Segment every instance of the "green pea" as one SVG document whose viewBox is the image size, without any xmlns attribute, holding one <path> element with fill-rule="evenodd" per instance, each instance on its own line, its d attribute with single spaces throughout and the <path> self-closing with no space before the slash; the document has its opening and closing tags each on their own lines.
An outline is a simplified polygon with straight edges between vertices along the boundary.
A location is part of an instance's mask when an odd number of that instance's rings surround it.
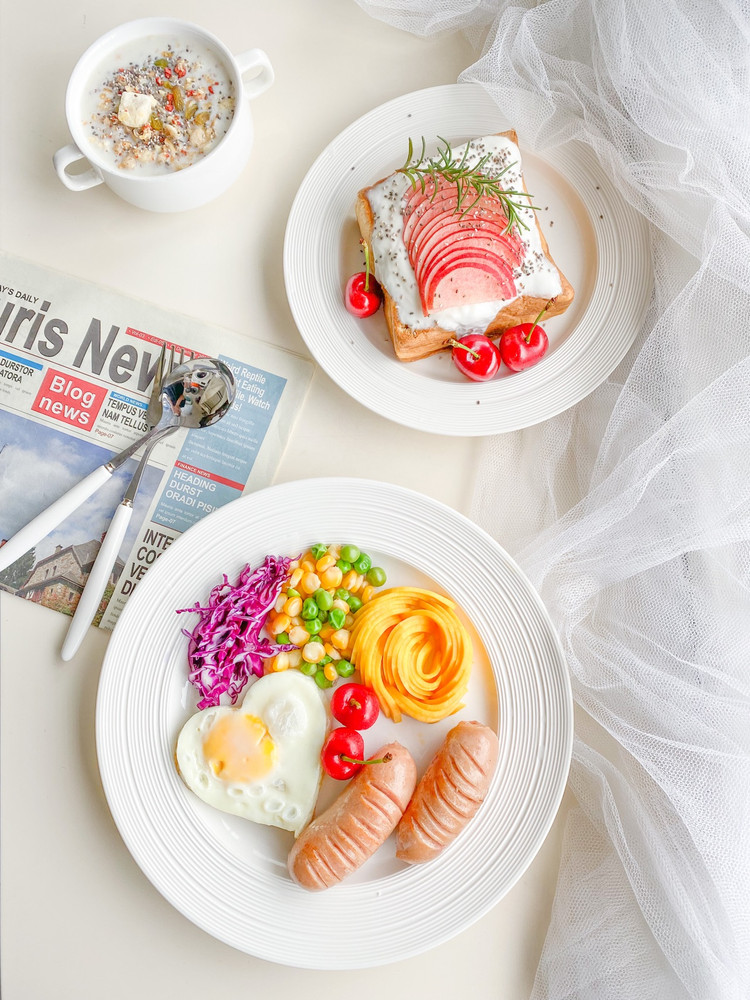
<svg viewBox="0 0 750 1000">
<path fill-rule="evenodd" d="M 311 547 L 311 551 L 313 555 L 316 560 L 322 557 L 328 551 L 328 547 L 324 544 L 320 543 L 316 543 Z"/>
<path fill-rule="evenodd" d="M 338 559 L 335 565 L 341 570 L 342 574 L 348 573 L 351 569 L 351 562 L 347 561 L 343 559 Z"/>
<path fill-rule="evenodd" d="M 345 588 L 338 588 L 335 592 L 335 598 L 338 600 L 348 601 L 350 597 L 350 592 Z"/>
<path fill-rule="evenodd" d="M 319 661 L 318 667 L 324 667 L 328 663 L 332 662 L 332 657 L 327 654 Z"/>
<path fill-rule="evenodd" d="M 360 609 L 362 605 L 361 599 L 355 595 L 351 595 L 347 600 L 351 612 L 354 613 Z"/>
<path fill-rule="evenodd" d="M 299 591 L 295 588 L 289 588 L 286 592 L 287 599 L 288 598 L 298 597 L 301 596 Z"/>
<path fill-rule="evenodd" d="M 284 631 L 277 634 L 275 638 L 278 644 L 289 644 L 290 640 L 287 632 Z"/>
<path fill-rule="evenodd" d="M 365 553 L 361 553 L 357 559 L 353 563 L 353 567 L 359 574 L 365 574 L 370 570 L 372 563 L 370 556 Z"/>
<path fill-rule="evenodd" d="M 318 665 L 304 660 L 302 660 L 300 664 L 299 669 L 302 673 L 308 676 L 312 676 L 316 673 L 318 669 Z"/>
<path fill-rule="evenodd" d="M 316 601 L 312 598 L 307 598 L 302 605 L 301 616 L 304 619 L 312 619 L 317 617 L 319 609 Z"/>
<path fill-rule="evenodd" d="M 321 609 L 318 615 L 319 618 L 322 623 L 328 622 L 329 612 Z"/>
<path fill-rule="evenodd" d="M 373 586 L 378 587 L 382 586 L 386 581 L 386 572 L 380 567 L 374 566 L 367 572 L 366 576 L 367 582 Z"/>
<path fill-rule="evenodd" d="M 322 627 L 322 623 L 319 617 L 312 618 L 314 619 L 305 620 L 303 624 L 305 628 L 311 636 L 317 635 Z"/>
<path fill-rule="evenodd" d="M 336 662 L 336 670 L 340 677 L 348 677 L 352 675 L 355 669 L 354 665 L 348 660 L 342 658 Z"/>
<path fill-rule="evenodd" d="M 318 608 L 322 610 L 329 610 L 333 603 L 333 598 L 331 594 L 323 588 L 319 588 L 314 592 L 313 597 Z"/>
<path fill-rule="evenodd" d="M 329 613 L 329 624 L 336 629 L 339 629 L 343 627 L 345 620 L 345 612 L 341 609 L 333 607 Z"/>
<path fill-rule="evenodd" d="M 340 550 L 340 558 L 343 560 L 352 564 L 360 557 L 360 550 L 357 546 L 350 544 L 343 545 Z"/>
<path fill-rule="evenodd" d="M 333 682 L 326 677 L 322 669 L 318 669 L 315 674 L 315 681 L 321 689 L 329 688 L 332 686 Z"/>
</svg>

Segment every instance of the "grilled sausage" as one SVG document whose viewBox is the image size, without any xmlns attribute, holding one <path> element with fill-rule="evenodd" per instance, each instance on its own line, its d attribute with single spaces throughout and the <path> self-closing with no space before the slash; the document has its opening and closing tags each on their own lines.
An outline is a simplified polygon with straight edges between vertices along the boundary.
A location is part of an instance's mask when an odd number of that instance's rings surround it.
<svg viewBox="0 0 750 1000">
<path fill-rule="evenodd" d="M 410 863 L 420 863 L 431 860 L 456 838 L 476 812 L 487 793 L 498 756 L 498 739 L 493 730 L 478 722 L 462 721 L 450 731 L 422 777 L 408 807 L 398 825 L 396 857 Z"/>
<path fill-rule="evenodd" d="M 288 872 L 300 886 L 311 891 L 318 891 L 334 885 L 357 869 L 369 858 L 394 830 L 408 803 L 416 785 L 416 766 L 409 752 L 400 743 L 392 742 L 381 748 L 373 757 L 379 759 L 391 755 L 387 761 L 365 765 L 331 806 L 307 826 L 294 843 L 288 858 Z"/>
</svg>

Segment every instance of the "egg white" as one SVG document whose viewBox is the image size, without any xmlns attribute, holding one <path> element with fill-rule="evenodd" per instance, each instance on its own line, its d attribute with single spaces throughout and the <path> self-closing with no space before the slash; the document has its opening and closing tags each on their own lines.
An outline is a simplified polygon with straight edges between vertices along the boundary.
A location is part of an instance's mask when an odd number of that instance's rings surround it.
<svg viewBox="0 0 750 1000">
<path fill-rule="evenodd" d="M 291 669 L 266 675 L 252 683 L 242 703 L 237 707 L 211 707 L 198 712 L 187 721 L 178 737 L 175 756 L 179 771 L 187 786 L 208 805 L 257 823 L 281 828 L 298 835 L 312 817 L 322 778 L 320 753 L 328 728 L 328 718 L 318 687 L 312 678 Z M 273 744 L 271 769 L 261 777 L 249 781 L 227 780 L 216 774 L 204 751 L 204 745 L 219 720 L 228 713 L 236 712 L 255 717 L 263 723 Z"/>
</svg>

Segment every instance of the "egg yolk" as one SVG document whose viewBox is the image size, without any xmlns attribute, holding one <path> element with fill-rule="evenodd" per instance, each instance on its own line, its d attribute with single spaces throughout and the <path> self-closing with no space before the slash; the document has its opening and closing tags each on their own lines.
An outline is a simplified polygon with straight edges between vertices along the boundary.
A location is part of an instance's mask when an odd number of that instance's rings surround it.
<svg viewBox="0 0 750 1000">
<path fill-rule="evenodd" d="M 237 711 L 220 716 L 203 743 L 203 750 L 206 761 L 216 776 L 227 782 L 248 783 L 260 779 L 272 769 L 275 762 L 275 747 L 266 727 L 258 717 Z"/>
</svg>

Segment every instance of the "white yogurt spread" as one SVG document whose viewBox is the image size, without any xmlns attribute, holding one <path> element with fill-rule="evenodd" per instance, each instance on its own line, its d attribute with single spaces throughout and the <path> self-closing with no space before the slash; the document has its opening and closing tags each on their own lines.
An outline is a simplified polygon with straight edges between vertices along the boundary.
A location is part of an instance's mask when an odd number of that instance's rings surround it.
<svg viewBox="0 0 750 1000">
<path fill-rule="evenodd" d="M 394 300 L 402 322 L 415 329 L 424 329 L 437 325 L 445 329 L 463 333 L 473 330 L 484 330 L 499 311 L 513 299 L 491 301 L 466 305 L 424 315 L 416 279 L 403 239 L 403 195 L 412 187 L 409 180 L 403 173 L 395 173 L 369 190 L 368 195 L 374 218 L 371 242 L 376 277 Z M 558 272 L 544 254 L 533 208 L 523 206 L 524 199 L 519 199 L 521 206 L 517 215 L 528 228 L 517 227 L 516 233 L 524 244 L 524 256 L 521 266 L 513 271 L 517 297 L 525 295 L 548 299 L 560 294 L 562 290 Z M 488 136 L 470 141 L 465 165 L 472 165 L 488 153 L 492 155 L 482 169 L 489 177 L 508 167 L 502 178 L 503 188 L 510 190 L 522 190 L 522 162 L 518 146 L 504 136 Z M 459 160 L 465 149 L 464 145 L 453 149 Z"/>
</svg>

